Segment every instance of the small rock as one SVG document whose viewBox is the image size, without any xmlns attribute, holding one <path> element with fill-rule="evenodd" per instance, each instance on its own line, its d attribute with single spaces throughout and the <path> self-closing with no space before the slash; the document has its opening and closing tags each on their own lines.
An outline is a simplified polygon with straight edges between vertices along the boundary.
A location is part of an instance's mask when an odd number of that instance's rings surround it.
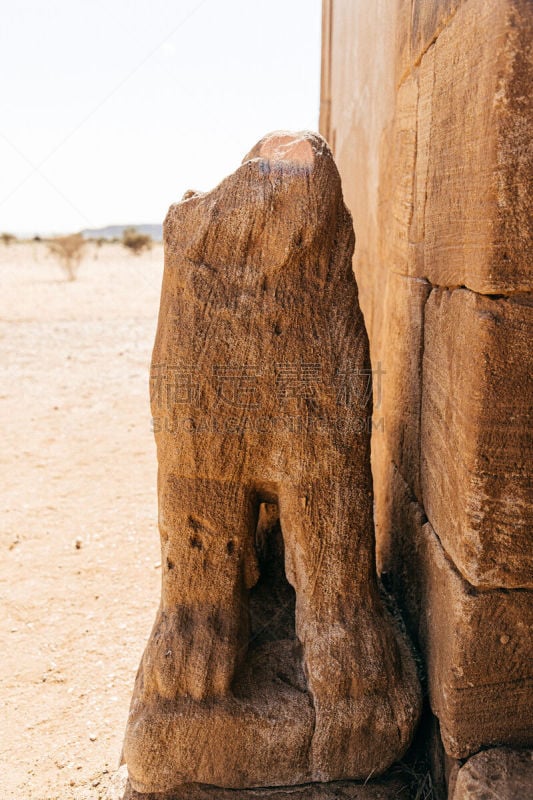
<svg viewBox="0 0 533 800">
<path fill-rule="evenodd" d="M 126 764 L 119 768 L 119 770 L 111 774 L 109 781 L 103 795 L 101 795 L 102 800 L 122 800 L 125 792 L 128 776 Z"/>
<path fill-rule="evenodd" d="M 97 740 L 97 735 L 95 734 L 91 734 L 89 737 L 90 741 L 94 742 L 95 741 Z"/>
<path fill-rule="evenodd" d="M 78 550 L 82 549 L 83 541 L 82 539 L 78 537 L 75 541 L 75 548 Z"/>
</svg>

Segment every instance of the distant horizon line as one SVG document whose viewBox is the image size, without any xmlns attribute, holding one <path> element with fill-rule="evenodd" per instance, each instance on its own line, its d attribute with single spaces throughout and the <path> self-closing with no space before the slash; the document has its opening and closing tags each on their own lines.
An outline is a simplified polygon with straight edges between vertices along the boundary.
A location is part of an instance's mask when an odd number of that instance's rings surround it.
<svg viewBox="0 0 533 800">
<path fill-rule="evenodd" d="M 47 238 L 69 235 L 77 233 L 95 233 L 112 229 L 138 228 L 155 227 L 162 228 L 162 223 L 152 222 L 143 222 L 133 223 L 129 222 L 127 223 L 116 223 L 99 226 L 73 229 L 51 230 L 12 230 L 5 230 L 0 227 L 0 235 L 4 233 L 13 235 L 17 238 L 26 239 L 32 239 L 36 237 Z"/>
</svg>

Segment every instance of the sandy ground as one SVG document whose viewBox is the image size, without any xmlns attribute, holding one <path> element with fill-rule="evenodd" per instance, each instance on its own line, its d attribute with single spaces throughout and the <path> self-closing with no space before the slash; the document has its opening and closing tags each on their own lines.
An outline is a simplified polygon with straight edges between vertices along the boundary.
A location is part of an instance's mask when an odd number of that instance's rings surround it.
<svg viewBox="0 0 533 800">
<path fill-rule="evenodd" d="M 4 507 L 0 535 L 0 596 L 3 609 L 0 620 L 0 800 L 84 800 L 111 796 L 135 672 L 156 611 L 160 582 L 159 545 L 156 523 L 156 463 L 148 400 L 148 368 L 157 315 L 162 267 L 162 247 L 136 258 L 119 245 L 90 246 L 75 282 L 67 283 L 57 262 L 47 254 L 45 244 L 0 245 L 0 325 L 1 369 L 0 402 L 3 438 L 0 456 Z"/>
</svg>

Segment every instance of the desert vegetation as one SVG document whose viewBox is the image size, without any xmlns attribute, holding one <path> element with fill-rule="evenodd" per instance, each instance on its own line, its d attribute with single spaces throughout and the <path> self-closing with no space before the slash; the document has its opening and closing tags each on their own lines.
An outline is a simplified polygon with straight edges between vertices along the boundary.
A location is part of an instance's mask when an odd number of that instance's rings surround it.
<svg viewBox="0 0 533 800">
<path fill-rule="evenodd" d="M 140 232 L 135 227 L 130 227 L 123 230 L 122 243 L 123 245 L 136 255 L 140 254 L 144 251 L 150 250 L 153 243 L 151 236 Z"/>
<path fill-rule="evenodd" d="M 59 237 L 48 240 L 47 244 L 49 252 L 56 257 L 66 276 L 68 281 L 72 281 L 76 279 L 81 260 L 86 246 L 86 242 L 81 233 L 77 233 Z"/>
<path fill-rule="evenodd" d="M 0 238 L 2 242 L 5 246 L 8 246 L 12 244 L 16 241 L 16 236 L 12 234 L 6 232 L 2 232 L 4 233 L 0 234 Z"/>
</svg>

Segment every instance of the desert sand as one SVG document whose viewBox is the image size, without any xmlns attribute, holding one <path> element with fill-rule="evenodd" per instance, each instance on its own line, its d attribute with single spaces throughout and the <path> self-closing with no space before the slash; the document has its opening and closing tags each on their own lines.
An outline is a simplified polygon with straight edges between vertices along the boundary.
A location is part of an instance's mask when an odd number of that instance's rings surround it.
<svg viewBox="0 0 533 800">
<path fill-rule="evenodd" d="M 0 695 L 2 714 L 0 729 L 0 797 L 4 800 L 84 800 L 118 796 L 117 769 L 135 673 L 155 615 L 159 596 L 160 558 L 156 511 L 156 464 L 148 397 L 149 363 L 157 316 L 162 268 L 162 246 L 136 257 L 117 244 L 89 245 L 75 281 L 70 283 L 43 243 L 0 244 L 1 305 L 0 320 L 2 380 L 0 394 L 3 440 L 0 456 L 3 486 L 0 575 L 1 619 Z"/>
</svg>

